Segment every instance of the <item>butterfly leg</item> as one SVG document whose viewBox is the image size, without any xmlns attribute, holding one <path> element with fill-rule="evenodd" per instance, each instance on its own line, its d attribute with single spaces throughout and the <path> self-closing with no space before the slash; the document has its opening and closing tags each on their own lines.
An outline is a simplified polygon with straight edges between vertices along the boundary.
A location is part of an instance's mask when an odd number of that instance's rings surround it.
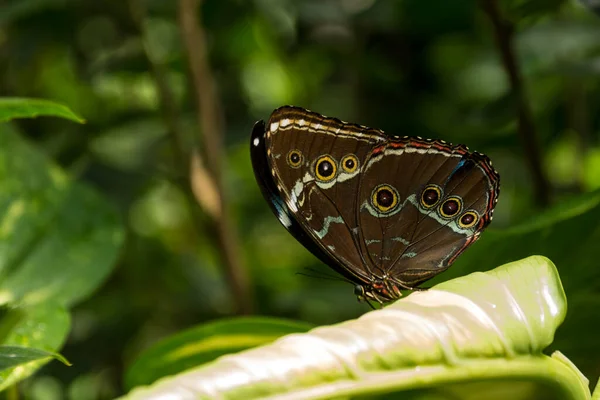
<svg viewBox="0 0 600 400">
<path fill-rule="evenodd" d="M 395 279 L 393 282 L 400 288 L 405 290 L 418 291 L 425 291 L 431 288 L 426 288 L 414 286 L 411 286 L 400 281 Z"/>
<path fill-rule="evenodd" d="M 423 287 L 411 287 L 407 289 L 410 289 L 408 290 L 417 291 L 426 291 L 430 289 L 430 287 L 425 288 Z"/>
<path fill-rule="evenodd" d="M 365 301 L 369 306 L 371 309 L 376 310 L 376 307 L 374 306 L 373 305 L 370 301 L 366 300 Z"/>
</svg>

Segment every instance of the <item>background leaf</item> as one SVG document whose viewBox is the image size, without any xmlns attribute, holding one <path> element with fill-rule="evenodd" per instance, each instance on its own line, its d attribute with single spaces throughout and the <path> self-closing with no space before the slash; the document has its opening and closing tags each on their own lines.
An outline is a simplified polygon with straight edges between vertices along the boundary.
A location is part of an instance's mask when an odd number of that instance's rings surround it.
<svg viewBox="0 0 600 400">
<path fill-rule="evenodd" d="M 206 363 L 228 353 L 235 353 L 250 348 L 263 345 L 271 342 L 280 337 L 291 333 L 304 332 L 311 328 L 310 324 L 281 319 L 261 317 L 240 318 L 217 321 L 201 325 L 179 333 L 156 344 L 140 355 L 128 370 L 126 376 L 126 384 L 128 388 L 149 384 L 162 377 L 175 374 Z"/>
<path fill-rule="evenodd" d="M 32 348 L 17 346 L 0 346 L 0 372 L 10 368 L 13 368 L 19 365 L 25 364 L 32 361 L 36 361 L 45 358 L 51 358 L 53 357 L 62 361 L 67 364 L 66 360 L 58 355 L 53 354 L 42 350 Z"/>
<path fill-rule="evenodd" d="M 15 118 L 31 118 L 41 116 L 52 116 L 61 117 L 76 122 L 82 123 L 86 121 L 78 116 L 66 106 L 61 104 L 46 100 L 39 99 L 17 98 L 0 98 L 0 122 L 5 122 Z"/>
<path fill-rule="evenodd" d="M 1 341 L 4 347 L 17 346 L 34 351 L 44 351 L 48 353 L 35 360 L 30 361 L 0 372 L 0 389 L 4 389 L 13 384 L 29 376 L 42 366 L 55 358 L 68 365 L 62 356 L 58 357 L 56 355 L 66 339 L 70 328 L 70 317 L 67 311 L 62 308 L 48 304 L 25 308 L 11 308 L 4 311 L 0 320 L 0 331 L 4 336 Z"/>
<path fill-rule="evenodd" d="M 72 183 L 64 173 L 5 125 L 0 125 L 0 184 L 0 207 L 3 211 L 0 217 L 0 302 L 5 308 L 0 320 L 0 335 L 5 363 L 0 375 L 0 391 L 27 377 L 54 358 L 67 363 L 63 357 L 57 354 L 69 334 L 70 318 L 64 307 L 69 306 L 89 295 L 106 277 L 115 261 L 123 236 L 119 219 L 114 209 L 106 204 L 98 194 L 83 185 Z"/>
<path fill-rule="evenodd" d="M 62 171 L 48 163 L 41 154 L 37 152 L 15 134 L 0 126 L 0 184 L 3 189 L 0 193 L 0 207 L 5 210 L 0 220 L 0 303 L 37 304 L 49 301 L 66 305 L 70 305 L 89 295 L 106 277 L 115 262 L 123 236 L 119 218 L 114 209 L 106 204 L 94 191 L 81 185 L 71 183 Z"/>
</svg>

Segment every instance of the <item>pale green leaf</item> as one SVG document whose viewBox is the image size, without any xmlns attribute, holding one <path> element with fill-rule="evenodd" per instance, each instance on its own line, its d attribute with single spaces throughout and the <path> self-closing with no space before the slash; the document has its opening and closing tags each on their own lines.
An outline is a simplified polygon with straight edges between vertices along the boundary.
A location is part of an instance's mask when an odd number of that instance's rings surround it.
<svg viewBox="0 0 600 400">
<path fill-rule="evenodd" d="M 305 334 L 288 335 L 268 345 L 220 358 L 213 362 L 170 378 L 162 379 L 150 387 L 134 389 L 125 399 L 188 399 L 221 397 L 231 399 L 286 398 L 305 399 L 341 398 L 363 396 L 369 398 L 390 398 L 401 393 L 403 399 L 435 399 L 588 400 L 590 396 L 587 380 L 567 358 L 558 352 L 549 357 L 542 352 L 552 341 L 556 330 L 566 316 L 566 299 L 556 268 L 550 260 L 537 256 L 502 266 L 486 273 L 479 272 L 438 285 L 427 291 L 415 292 L 383 309 L 370 312 L 358 319 L 327 327 L 316 328 Z"/>
<path fill-rule="evenodd" d="M 126 387 L 131 388 L 144 384 L 149 384 L 161 377 L 178 373 L 213 360 L 222 355 L 235 352 L 269 343 L 284 335 L 297 332 L 304 332 L 312 328 L 309 324 L 275 318 L 259 317 L 240 317 L 238 318 L 218 321 L 198 326 L 161 341 L 140 355 L 128 371 L 126 377 Z"/>
</svg>

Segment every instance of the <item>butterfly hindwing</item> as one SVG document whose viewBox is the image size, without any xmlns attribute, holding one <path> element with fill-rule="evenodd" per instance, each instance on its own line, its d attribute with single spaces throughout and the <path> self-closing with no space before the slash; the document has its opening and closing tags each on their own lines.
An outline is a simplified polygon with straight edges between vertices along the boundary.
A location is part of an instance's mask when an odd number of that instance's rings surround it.
<svg viewBox="0 0 600 400">
<path fill-rule="evenodd" d="M 488 174 L 489 160 L 483 156 L 469 153 L 464 146 L 449 146 L 439 142 L 414 139 L 404 139 L 391 142 L 374 149 L 363 172 L 359 195 L 361 203 L 359 224 L 364 242 L 368 244 L 369 254 L 382 271 L 411 287 L 446 269 L 467 246 L 476 240 L 480 232 L 489 222 L 497 197 L 497 180 Z M 393 201 L 384 202 L 391 196 Z"/>
</svg>

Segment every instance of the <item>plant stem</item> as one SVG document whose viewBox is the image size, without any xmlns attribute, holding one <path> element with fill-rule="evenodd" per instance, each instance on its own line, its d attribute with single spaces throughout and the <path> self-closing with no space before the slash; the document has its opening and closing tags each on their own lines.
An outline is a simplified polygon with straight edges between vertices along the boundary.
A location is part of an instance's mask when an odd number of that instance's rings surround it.
<svg viewBox="0 0 600 400">
<path fill-rule="evenodd" d="M 550 185 L 543 170 L 540 149 L 535 125 L 524 86 L 521 72 L 517 63 L 514 47 L 514 27 L 512 23 L 502 17 L 497 0 L 482 0 L 482 7 L 492 24 L 495 38 L 505 71 L 509 80 L 511 90 L 517 95 L 518 103 L 518 130 L 525 153 L 525 158 L 532 176 L 537 204 L 547 206 L 550 202 Z"/>
<path fill-rule="evenodd" d="M 568 128 L 574 132 L 577 138 L 577 156 L 575 168 L 576 179 L 575 184 L 575 188 L 579 193 L 584 192 L 585 185 L 584 164 L 591 142 L 592 132 L 588 110 L 587 95 L 584 80 L 577 77 L 566 77 L 564 83 L 566 95 L 565 102 L 565 108 L 567 119 Z"/>
<path fill-rule="evenodd" d="M 18 384 L 16 383 L 7 388 L 7 392 L 6 396 L 7 400 L 19 400 L 20 396 L 19 395 Z"/>
<path fill-rule="evenodd" d="M 214 233 L 208 236 L 213 239 L 226 267 L 228 280 L 235 304 L 236 314 L 248 314 L 252 312 L 252 304 L 248 281 L 243 265 L 236 257 L 232 257 L 230 253 L 238 251 L 234 244 L 223 242 L 221 232 L 227 228 L 231 233 L 231 228 L 222 226 L 228 220 L 225 215 L 223 206 L 221 189 L 217 186 L 216 181 L 209 172 L 205 170 L 197 154 L 187 152 L 183 139 L 184 135 L 173 93 L 168 83 L 167 67 L 153 55 L 151 47 L 146 38 L 144 24 L 146 11 L 141 0 L 130 0 L 131 13 L 135 24 L 139 30 L 154 80 L 157 86 L 163 116 L 169 135 L 173 152 L 179 175 L 186 177 L 186 184 L 184 188 L 193 218 L 193 223 L 198 231 L 207 229 Z M 196 196 L 197 192 L 196 176 L 204 177 L 201 183 L 202 196 Z M 210 221 L 204 221 L 198 206 L 199 202 L 203 209 L 210 217 Z M 209 203 L 202 199 L 217 199 Z M 198 203 L 194 202 L 194 198 L 198 198 Z M 191 157 L 194 162 L 190 163 Z"/>
<path fill-rule="evenodd" d="M 217 95 L 215 81 L 208 60 L 207 53 L 206 36 L 199 17 L 200 13 L 200 0 L 179 0 L 179 22 L 184 44 L 186 51 L 198 109 L 197 114 L 198 122 L 201 129 L 202 137 L 208 169 L 215 185 L 218 195 L 220 215 L 215 221 L 221 253 L 232 290 L 241 314 L 250 314 L 253 308 L 251 290 L 245 266 L 239 256 L 241 252 L 238 242 L 237 232 L 228 212 L 226 197 L 223 189 L 222 176 L 222 163 L 224 158 L 223 139 L 225 130 L 220 102 Z"/>
</svg>

